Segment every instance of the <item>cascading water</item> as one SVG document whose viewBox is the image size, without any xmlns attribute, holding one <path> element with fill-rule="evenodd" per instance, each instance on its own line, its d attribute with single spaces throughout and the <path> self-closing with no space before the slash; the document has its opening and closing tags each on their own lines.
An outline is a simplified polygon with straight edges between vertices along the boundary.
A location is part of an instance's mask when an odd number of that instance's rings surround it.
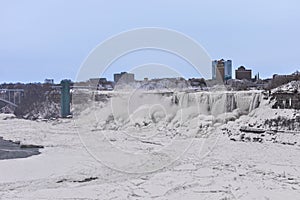
<svg viewBox="0 0 300 200">
<path fill-rule="evenodd" d="M 217 116 L 221 114 L 226 113 L 232 112 L 237 109 L 239 110 L 241 114 L 247 114 L 258 107 L 259 107 L 261 101 L 262 93 L 257 91 L 253 92 L 249 91 L 250 92 L 229 92 L 225 91 L 223 92 L 204 92 L 190 93 L 182 92 L 174 93 L 173 99 L 177 99 L 177 100 L 182 108 L 194 107 L 198 107 L 197 112 L 198 110 L 199 114 Z"/>
<path fill-rule="evenodd" d="M 203 120 L 211 123 L 218 122 L 223 123 L 230 120 L 234 120 L 238 118 L 242 115 L 246 115 L 260 106 L 262 99 L 262 92 L 256 91 L 233 91 L 235 92 L 224 91 L 214 92 L 204 91 L 202 92 L 176 92 L 170 95 L 166 95 L 162 93 L 148 93 L 140 92 L 125 94 L 123 93 L 115 94 L 115 96 L 111 97 L 109 103 L 100 106 L 98 111 L 97 106 L 92 109 L 90 114 L 97 117 L 97 127 L 101 127 L 105 129 L 120 129 L 128 127 L 151 127 L 151 125 L 159 127 L 164 126 L 168 126 L 172 127 L 184 124 L 189 125 L 194 119 L 198 123 L 200 120 L 201 124 Z"/>
</svg>

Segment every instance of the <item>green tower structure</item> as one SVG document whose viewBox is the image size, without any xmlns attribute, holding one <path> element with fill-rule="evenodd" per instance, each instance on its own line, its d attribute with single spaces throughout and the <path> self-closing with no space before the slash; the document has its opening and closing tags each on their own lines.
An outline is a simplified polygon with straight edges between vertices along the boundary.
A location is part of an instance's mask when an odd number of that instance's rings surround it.
<svg viewBox="0 0 300 200">
<path fill-rule="evenodd" d="M 70 103 L 71 99 L 70 92 L 70 87 L 71 81 L 69 80 L 62 80 L 61 83 L 61 117 L 64 118 L 70 115 Z"/>
</svg>

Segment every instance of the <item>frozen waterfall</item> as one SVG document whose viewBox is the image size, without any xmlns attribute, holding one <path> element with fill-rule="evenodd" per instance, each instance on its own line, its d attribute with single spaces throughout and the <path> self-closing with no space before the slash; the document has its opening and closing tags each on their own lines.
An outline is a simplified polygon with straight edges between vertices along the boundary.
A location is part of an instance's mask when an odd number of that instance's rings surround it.
<svg viewBox="0 0 300 200">
<path fill-rule="evenodd" d="M 259 91 L 250 91 L 234 92 L 223 91 L 219 92 L 200 92 L 192 93 L 182 92 L 174 93 L 173 99 L 173 103 L 177 104 L 183 108 L 193 107 L 197 107 L 199 114 L 210 115 L 216 116 L 220 114 L 233 112 L 234 110 L 238 110 L 242 114 L 247 114 L 259 106 L 262 98 L 262 93 Z"/>
</svg>

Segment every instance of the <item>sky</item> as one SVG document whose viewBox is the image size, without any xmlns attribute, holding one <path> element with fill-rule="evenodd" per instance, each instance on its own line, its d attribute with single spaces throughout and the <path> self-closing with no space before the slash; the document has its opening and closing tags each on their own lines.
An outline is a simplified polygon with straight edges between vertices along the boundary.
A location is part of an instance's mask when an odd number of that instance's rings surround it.
<svg viewBox="0 0 300 200">
<path fill-rule="evenodd" d="M 263 0 L 242 1 L 238 0 L 180 0 L 154 0 L 150 1 L 142 0 L 129 0 L 125 1 L 117 0 L 103 1 L 81 0 L 28 0 L 24 1 L 18 0 L 0 0 L 0 83 L 9 82 L 43 82 L 45 78 L 54 78 L 56 83 L 65 78 L 75 80 L 83 62 L 94 48 L 99 44 L 112 36 L 128 30 L 145 27 L 155 27 L 171 29 L 182 33 L 194 39 L 206 50 L 212 59 L 231 59 L 233 63 L 233 70 L 242 65 L 253 70 L 253 74 L 259 73 L 262 78 L 270 77 L 274 74 L 291 74 L 300 68 L 299 58 L 300 48 L 300 14 L 298 10 L 300 6 L 300 1 L 296 0 Z M 146 51 L 145 52 L 135 53 L 127 58 L 118 60 L 104 76 L 111 80 L 114 72 L 126 71 L 135 66 L 150 63 L 158 63 L 174 67 L 180 74 L 187 78 L 197 76 L 191 66 L 165 53 Z"/>
</svg>

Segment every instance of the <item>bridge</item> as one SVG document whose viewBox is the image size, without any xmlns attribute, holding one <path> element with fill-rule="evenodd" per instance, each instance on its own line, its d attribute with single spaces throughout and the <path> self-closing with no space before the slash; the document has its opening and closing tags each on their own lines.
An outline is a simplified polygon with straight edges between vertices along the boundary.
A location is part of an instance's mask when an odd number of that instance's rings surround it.
<svg viewBox="0 0 300 200">
<path fill-rule="evenodd" d="M 24 95 L 24 90 L 22 89 L 0 89 L 0 111 L 5 112 L 13 112 L 14 109 L 19 106 L 21 102 Z"/>
</svg>

